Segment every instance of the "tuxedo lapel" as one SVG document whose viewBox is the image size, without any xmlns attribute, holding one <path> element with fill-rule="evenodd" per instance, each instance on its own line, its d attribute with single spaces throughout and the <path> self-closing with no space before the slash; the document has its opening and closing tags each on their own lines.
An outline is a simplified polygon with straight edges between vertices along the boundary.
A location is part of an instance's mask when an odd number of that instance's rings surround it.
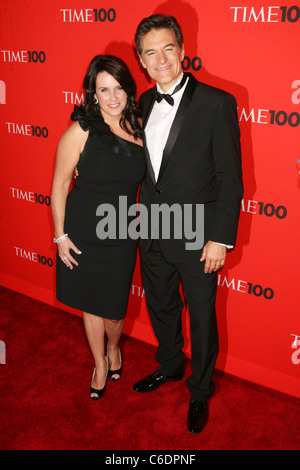
<svg viewBox="0 0 300 470">
<path fill-rule="evenodd" d="M 189 75 L 189 80 L 183 95 L 180 103 L 174 120 L 172 124 L 168 138 L 164 149 L 163 154 L 160 170 L 158 177 L 157 184 L 162 176 L 167 166 L 171 153 L 184 121 L 185 116 L 187 111 L 189 107 L 196 87 L 197 81 L 191 74 L 187 74 Z M 148 120 L 150 112 L 147 117 Z M 153 103 L 151 108 L 152 110 Z"/>
<path fill-rule="evenodd" d="M 155 102 L 155 96 L 153 92 L 154 91 L 156 87 L 152 87 L 147 93 L 148 93 L 148 99 L 146 103 L 144 104 L 143 117 L 143 129 L 145 129 L 151 112 Z"/>
<path fill-rule="evenodd" d="M 152 180 L 155 185 L 156 183 L 154 170 L 152 165 L 150 155 L 147 146 L 145 131 L 143 134 L 143 142 L 145 154 L 146 161 L 147 163 L 147 167 Z"/>
<path fill-rule="evenodd" d="M 147 145 L 145 132 L 145 128 L 149 118 L 151 112 L 155 102 L 155 97 L 152 91 L 154 88 L 149 90 L 149 98 L 148 103 L 145 104 L 145 110 L 143 113 L 143 142 L 146 160 L 149 173 L 152 179 L 154 184 L 156 184 L 155 175 L 152 165 L 150 156 Z"/>
</svg>

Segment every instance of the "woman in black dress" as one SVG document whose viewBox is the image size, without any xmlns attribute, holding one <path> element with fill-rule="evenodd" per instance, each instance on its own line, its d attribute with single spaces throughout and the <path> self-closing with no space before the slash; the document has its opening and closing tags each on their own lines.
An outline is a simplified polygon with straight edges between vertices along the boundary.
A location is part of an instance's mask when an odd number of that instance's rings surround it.
<svg viewBox="0 0 300 470">
<path fill-rule="evenodd" d="M 114 56 L 100 55 L 92 59 L 84 80 L 85 100 L 81 107 L 75 106 L 72 116 L 73 123 L 61 138 L 58 146 L 51 201 L 56 243 L 58 248 L 56 276 L 58 300 L 71 307 L 82 310 L 86 333 L 95 363 L 95 367 L 90 390 L 91 397 L 95 400 L 101 398 L 105 389 L 107 373 L 112 380 L 119 380 L 121 372 L 121 354 L 118 346 L 126 313 L 129 293 L 136 260 L 137 241 L 114 233 L 100 234 L 96 226 L 102 219 L 95 213 L 101 204 L 112 205 L 116 212 L 116 220 L 119 221 L 119 196 L 126 197 L 127 207 L 136 203 L 137 190 L 146 170 L 146 166 L 141 138 L 142 134 L 136 107 L 136 86 L 128 68 L 122 60 Z M 79 171 L 74 187 L 69 194 L 69 189 L 76 166 Z M 105 334 L 108 341 L 105 349 Z M 124 226 L 118 228 L 124 233 Z M 124 221 L 124 213 L 120 219 Z"/>
</svg>

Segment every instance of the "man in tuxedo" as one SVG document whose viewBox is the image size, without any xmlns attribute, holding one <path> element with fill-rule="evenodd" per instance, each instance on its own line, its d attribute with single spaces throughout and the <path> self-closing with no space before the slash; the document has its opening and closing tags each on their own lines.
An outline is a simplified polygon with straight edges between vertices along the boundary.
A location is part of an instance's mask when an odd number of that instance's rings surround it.
<svg viewBox="0 0 300 470">
<path fill-rule="evenodd" d="M 205 427 L 208 417 L 207 403 L 215 389 L 212 378 L 218 351 L 218 336 L 215 309 L 215 302 L 217 287 L 217 270 L 224 265 L 227 249 L 235 244 L 241 201 L 243 193 L 240 148 L 240 134 L 237 116 L 237 106 L 235 98 L 228 93 L 199 82 L 190 74 L 182 73 L 184 50 L 182 30 L 173 16 L 152 15 L 139 23 L 135 37 L 138 54 L 142 65 L 156 82 L 156 86 L 142 94 L 139 102 L 143 118 L 144 140 L 148 170 L 140 191 L 140 201 L 150 210 L 152 204 L 180 204 L 182 208 L 190 206 L 195 217 L 197 205 L 204 205 L 204 245 L 197 249 L 186 249 L 186 237 L 165 239 L 160 232 L 155 232 L 154 237 L 140 240 L 142 276 L 147 307 L 158 344 L 156 356 L 160 368 L 136 383 L 133 388 L 138 392 L 152 392 L 167 382 L 181 380 L 184 375 L 184 360 L 181 315 L 183 304 L 179 289 L 180 279 L 183 285 L 190 317 L 192 374 L 186 381 L 191 397 L 188 412 L 187 424 L 189 432 L 198 433 Z"/>
</svg>

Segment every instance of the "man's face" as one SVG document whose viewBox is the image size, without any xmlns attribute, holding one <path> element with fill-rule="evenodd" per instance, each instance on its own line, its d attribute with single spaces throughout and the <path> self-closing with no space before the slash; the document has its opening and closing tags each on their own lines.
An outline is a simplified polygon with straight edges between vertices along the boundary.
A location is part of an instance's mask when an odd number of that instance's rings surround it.
<svg viewBox="0 0 300 470">
<path fill-rule="evenodd" d="M 177 81 L 182 71 L 182 67 L 181 63 L 184 58 L 184 47 L 180 48 L 176 41 L 174 32 L 166 28 L 161 29 L 152 29 L 142 37 L 141 42 L 142 51 L 140 58 L 143 67 L 147 69 L 148 73 L 159 85 L 164 92 L 167 92 Z"/>
</svg>

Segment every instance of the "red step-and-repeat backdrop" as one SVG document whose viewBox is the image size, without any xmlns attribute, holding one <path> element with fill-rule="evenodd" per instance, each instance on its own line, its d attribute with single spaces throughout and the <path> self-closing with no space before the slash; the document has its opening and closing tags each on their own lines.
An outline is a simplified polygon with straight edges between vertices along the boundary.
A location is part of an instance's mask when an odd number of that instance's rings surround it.
<svg viewBox="0 0 300 470">
<path fill-rule="evenodd" d="M 70 124 L 70 117 L 74 104 L 81 104 L 83 97 L 82 82 L 89 62 L 96 54 L 107 53 L 119 56 L 128 64 L 138 85 L 138 94 L 153 85 L 139 66 L 134 50 L 134 36 L 137 25 L 143 17 L 159 12 L 176 16 L 183 29 L 186 55 L 182 66 L 201 81 L 226 90 L 236 96 L 241 131 L 242 155 L 245 192 L 241 207 L 240 223 L 236 248 L 228 254 L 226 265 L 218 274 L 217 313 L 220 337 L 220 353 L 217 364 L 218 369 L 300 398 L 299 244 L 300 218 L 299 207 L 300 171 L 300 82 L 299 59 L 300 27 L 300 4 L 285 0 L 277 5 L 274 1 L 216 0 L 212 2 L 195 0 L 141 1 L 105 0 L 46 0 L 16 1 L 2 0 L 0 8 L 0 130 L 1 136 L 0 281 L 3 286 L 80 316 L 81 312 L 66 308 L 55 300 L 55 268 L 56 246 L 52 241 L 54 235 L 50 204 L 50 198 L 57 143 L 61 135 Z M 138 259 L 131 290 L 124 333 L 156 345 L 147 313 Z M 189 326 L 188 313 L 184 311 L 185 352 L 190 355 Z"/>
</svg>

